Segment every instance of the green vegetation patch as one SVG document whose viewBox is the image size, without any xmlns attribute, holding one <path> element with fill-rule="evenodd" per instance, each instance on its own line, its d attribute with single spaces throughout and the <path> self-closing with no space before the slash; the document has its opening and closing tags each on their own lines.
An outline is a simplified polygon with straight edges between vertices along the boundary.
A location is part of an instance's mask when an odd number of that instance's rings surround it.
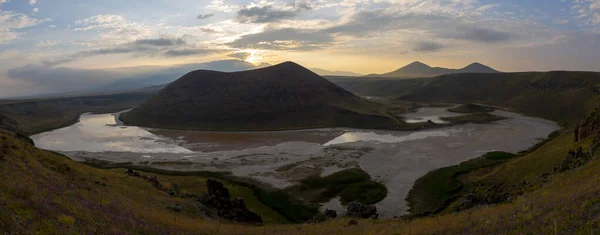
<svg viewBox="0 0 600 235">
<path fill-rule="evenodd" d="M 451 122 L 453 124 L 476 123 L 474 124 L 484 124 L 488 123 L 503 120 L 507 118 L 503 117 L 502 117 L 494 115 L 487 113 L 471 113 L 473 114 L 462 115 L 464 116 L 446 117 L 442 117 L 441 119 L 445 121 Z"/>
<path fill-rule="evenodd" d="M 490 152 L 482 156 L 456 165 L 435 170 L 422 177 L 416 181 L 407 198 L 410 207 L 409 211 L 415 215 L 423 215 L 436 213 L 442 210 L 451 202 L 460 196 L 460 192 L 464 185 L 458 178 L 459 175 L 463 174 L 483 168 L 494 166 L 505 162 L 518 156 L 517 155 L 505 152 Z"/>
<path fill-rule="evenodd" d="M 341 171 L 325 177 L 315 176 L 309 178 L 301 181 L 299 185 L 290 187 L 288 190 L 303 196 L 303 198 L 319 203 L 328 201 L 338 196 L 340 197 L 340 201 L 344 204 L 357 200 L 364 204 L 373 204 L 378 202 L 385 198 L 387 194 L 387 190 L 385 186 L 377 182 L 372 180 L 368 173 L 360 169 L 350 169 Z"/>
<path fill-rule="evenodd" d="M 302 223 L 307 221 L 312 218 L 318 213 L 318 209 L 316 206 L 312 206 L 306 205 L 298 200 L 288 193 L 280 190 L 278 191 L 269 191 L 261 190 L 255 187 L 254 190 L 254 194 L 258 199 L 262 203 L 268 206 L 279 213 L 292 223 Z"/>
<path fill-rule="evenodd" d="M 473 104 L 465 104 L 460 106 L 448 109 L 448 111 L 458 113 L 485 113 L 494 111 L 495 109 L 485 106 Z"/>
</svg>

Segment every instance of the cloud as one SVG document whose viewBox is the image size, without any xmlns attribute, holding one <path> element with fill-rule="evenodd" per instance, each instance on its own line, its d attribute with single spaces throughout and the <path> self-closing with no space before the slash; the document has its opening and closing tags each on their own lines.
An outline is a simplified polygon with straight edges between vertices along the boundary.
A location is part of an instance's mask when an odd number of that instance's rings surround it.
<svg viewBox="0 0 600 235">
<path fill-rule="evenodd" d="M 259 33 L 246 35 L 228 44 L 230 46 L 236 48 L 249 48 L 273 50 L 315 50 L 331 44 L 334 40 L 332 36 L 326 33 L 323 33 L 319 31 L 301 30 L 290 28 L 283 29 L 270 29 Z"/>
<path fill-rule="evenodd" d="M 29 65 L 8 70 L 7 74 L 9 78 L 18 80 L 35 86 L 43 92 L 63 92 L 86 89 L 102 85 L 110 81 L 118 78 L 118 75 L 110 72 L 97 70 L 85 70 L 66 68 L 54 68 L 44 65 Z"/>
<path fill-rule="evenodd" d="M 0 44 L 9 42 L 19 38 L 23 33 L 17 31 L 21 29 L 32 27 L 52 20 L 48 18 L 44 19 L 39 19 L 31 18 L 24 14 L 8 11 L 0 11 Z"/>
<path fill-rule="evenodd" d="M 197 19 L 201 20 L 203 19 L 207 19 L 214 16 L 214 14 L 201 14 L 197 16 Z"/>
<path fill-rule="evenodd" d="M 218 49 L 213 49 L 201 48 L 197 46 L 191 45 L 181 38 L 175 38 L 161 37 L 159 38 L 152 38 L 138 39 L 132 42 L 131 42 L 108 46 L 96 49 L 80 51 L 56 60 L 47 60 L 41 63 L 45 65 L 52 67 L 71 62 L 95 56 L 114 55 L 128 55 L 142 57 L 152 57 L 159 56 L 168 58 L 169 57 L 179 57 L 203 55 L 221 52 L 224 50 Z M 60 44 L 60 42 L 50 41 L 45 41 L 37 44 L 36 47 L 48 47 Z"/>
<path fill-rule="evenodd" d="M 31 10 L 35 13 L 38 13 L 39 12 L 39 8 L 33 8 L 33 10 Z"/>
<path fill-rule="evenodd" d="M 416 43 L 413 49 L 413 51 L 420 52 L 433 52 L 441 50 L 445 47 L 441 44 L 436 42 L 428 41 L 422 41 Z"/>
<path fill-rule="evenodd" d="M 193 70 L 204 69 L 228 72 L 247 70 L 255 68 L 253 64 L 239 60 L 222 60 L 203 63 L 185 64 L 167 67 L 124 68 L 117 70 L 85 69 L 80 69 L 61 67 L 51 67 L 52 63 L 32 65 L 28 65 L 8 70 L 7 74 L 10 80 L 17 81 L 34 86 L 37 91 L 41 93 L 57 93 L 88 90 L 93 89 L 109 89 L 113 91 L 121 89 L 129 89 L 142 88 L 157 85 L 167 84 L 177 79 L 183 75 Z"/>
<path fill-rule="evenodd" d="M 164 38 L 148 39 L 139 39 L 134 42 L 135 45 L 146 46 L 161 46 L 165 47 L 166 46 L 185 45 L 186 43 L 183 39 L 179 38 L 170 38 L 162 37 Z"/>
<path fill-rule="evenodd" d="M 215 52 L 215 50 L 209 49 L 189 48 L 185 49 L 174 49 L 168 50 L 163 53 L 164 56 L 169 57 L 182 57 L 186 56 L 203 55 Z"/>
<path fill-rule="evenodd" d="M 153 36 L 156 34 L 153 26 L 151 26 L 130 21 L 119 15 L 98 15 L 74 22 L 77 26 L 73 31 L 89 31 L 93 30 L 98 31 L 102 44 L 108 44 L 123 43 L 135 40 L 139 38 L 144 38 Z"/>
<path fill-rule="evenodd" d="M 29 0 L 29 4 L 33 6 L 33 5 L 37 4 L 37 0 Z"/>
<path fill-rule="evenodd" d="M 456 39 L 460 39 L 469 41 L 487 43 L 494 43 L 506 41 L 510 40 L 513 34 L 506 32 L 493 30 L 471 25 L 461 25 L 452 30 L 447 30 L 441 31 L 437 33 L 439 36 L 444 37 Z"/>
<path fill-rule="evenodd" d="M 237 58 L 237 59 L 246 60 L 250 55 L 251 57 L 251 53 L 245 52 L 236 52 L 238 53 L 233 53 L 228 55 L 228 57 Z"/>
<path fill-rule="evenodd" d="M 292 5 L 287 5 L 287 7 L 280 8 L 276 8 L 270 5 L 264 6 L 255 6 L 241 9 L 237 13 L 237 20 L 242 23 L 268 23 L 281 21 L 281 20 L 293 18 L 299 15 L 300 12 L 311 10 L 312 8 L 308 3 L 304 2 L 299 2 Z"/>
</svg>

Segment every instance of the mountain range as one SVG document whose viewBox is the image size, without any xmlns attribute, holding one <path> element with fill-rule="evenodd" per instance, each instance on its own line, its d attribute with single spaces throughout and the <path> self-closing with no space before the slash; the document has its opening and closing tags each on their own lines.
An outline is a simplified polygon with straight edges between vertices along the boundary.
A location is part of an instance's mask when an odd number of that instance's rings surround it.
<svg viewBox="0 0 600 235">
<path fill-rule="evenodd" d="M 479 63 L 473 63 L 463 68 L 459 69 L 453 69 L 438 67 L 433 67 L 418 61 L 414 62 L 394 71 L 382 74 L 371 74 L 366 76 L 373 77 L 398 78 L 410 78 L 429 77 L 433 77 L 437 76 L 450 74 L 469 73 L 498 73 L 500 72 L 487 66 Z"/>
</svg>

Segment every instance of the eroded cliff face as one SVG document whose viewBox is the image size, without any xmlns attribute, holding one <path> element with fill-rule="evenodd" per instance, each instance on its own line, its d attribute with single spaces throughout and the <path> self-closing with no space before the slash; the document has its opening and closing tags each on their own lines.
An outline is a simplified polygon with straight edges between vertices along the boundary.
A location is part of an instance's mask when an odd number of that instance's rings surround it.
<svg viewBox="0 0 600 235">
<path fill-rule="evenodd" d="M 571 150 L 559 166 L 554 168 L 554 173 L 561 173 L 584 165 L 592 159 L 600 147 L 600 107 L 598 107 L 589 114 L 575 127 L 574 134 L 574 141 L 577 142 L 591 138 L 593 143 L 586 149 L 579 147 L 575 150 Z"/>
<path fill-rule="evenodd" d="M 584 118 L 575 128 L 575 135 L 574 137 L 576 142 L 583 140 L 591 136 L 596 136 L 594 142 L 598 142 L 598 137 L 600 134 L 600 107 L 598 107 Z"/>
<path fill-rule="evenodd" d="M 0 115 L 0 129 L 5 130 L 11 132 L 19 132 L 19 130 L 18 123 L 15 121 L 1 114 Z"/>
</svg>

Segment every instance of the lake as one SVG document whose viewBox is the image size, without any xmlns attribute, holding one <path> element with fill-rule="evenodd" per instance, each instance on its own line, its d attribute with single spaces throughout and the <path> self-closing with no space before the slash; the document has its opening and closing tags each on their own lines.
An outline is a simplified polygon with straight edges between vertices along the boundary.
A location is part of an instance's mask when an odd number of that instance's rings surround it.
<svg viewBox="0 0 600 235">
<path fill-rule="evenodd" d="M 305 178 L 317 174 L 324 176 L 345 169 L 359 167 L 366 171 L 376 180 L 385 184 L 388 189 L 388 196 L 376 205 L 382 217 L 389 217 L 402 214 L 408 209 L 404 199 L 416 179 L 435 169 L 456 164 L 479 156 L 490 151 L 500 151 L 516 152 L 524 150 L 532 146 L 550 133 L 560 128 L 556 123 L 546 120 L 499 110 L 492 113 L 508 119 L 488 124 L 468 124 L 416 131 L 381 131 L 338 128 L 290 131 L 258 132 L 215 132 L 168 130 L 124 126 L 115 120 L 118 114 L 82 114 L 78 123 L 71 126 L 40 134 L 31 137 L 38 147 L 63 153 L 77 161 L 97 159 L 118 163 L 129 162 L 159 168 L 175 170 L 198 170 L 231 171 L 234 175 L 252 178 L 279 188 L 288 187 Z M 406 122 L 425 122 L 429 120 L 443 124 L 441 117 L 455 116 L 459 114 L 447 112 L 445 108 L 424 108 L 405 115 Z M 343 209 L 339 203 L 332 201 L 324 206 L 339 210 Z"/>
</svg>

